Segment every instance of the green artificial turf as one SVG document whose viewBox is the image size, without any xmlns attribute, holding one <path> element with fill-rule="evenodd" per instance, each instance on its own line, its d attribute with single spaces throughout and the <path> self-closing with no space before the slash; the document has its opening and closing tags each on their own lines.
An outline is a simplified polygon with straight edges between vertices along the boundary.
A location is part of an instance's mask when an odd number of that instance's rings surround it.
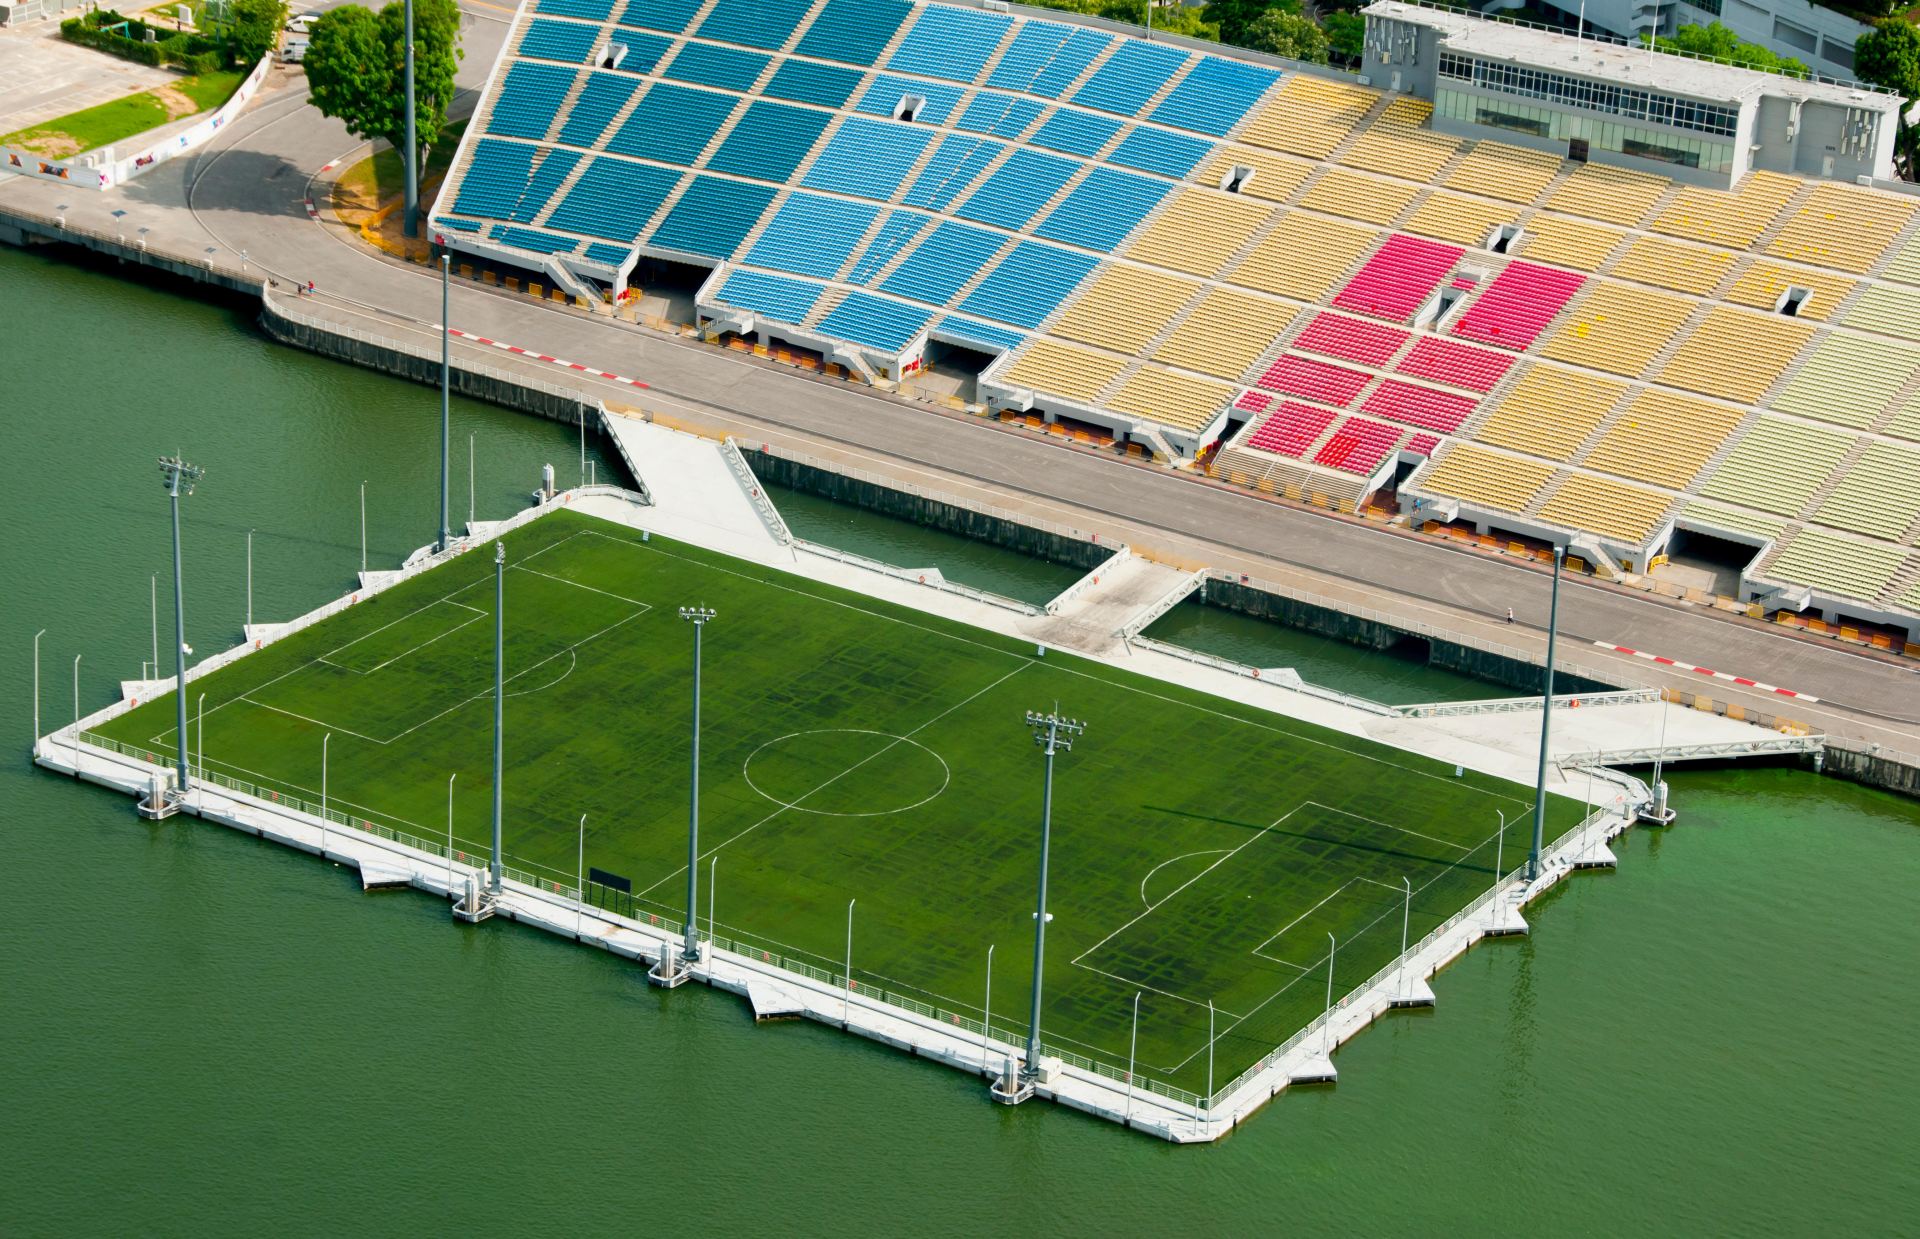
<svg viewBox="0 0 1920 1239">
<path fill-rule="evenodd" d="M 1133 999 L 1140 992 L 1139 1074 L 1192 1092 L 1207 1092 L 1209 1000 L 1215 1005 L 1214 1085 L 1226 1083 L 1318 1013 L 1325 1002 L 1329 932 L 1338 937 L 1335 989 L 1342 994 L 1398 955 L 1404 878 L 1412 883 L 1411 932 L 1416 939 L 1490 886 L 1499 819 L 1507 819 L 1506 865 L 1518 864 L 1530 833 L 1528 789 L 1208 696 L 904 609 L 563 511 L 508 537 L 505 853 L 510 864 L 572 891 L 579 815 L 587 814 L 586 864 L 632 879 L 636 913 L 678 919 L 684 912 L 692 636 L 677 607 L 705 603 L 719 612 L 705 632 L 700 921 L 708 918 L 708 866 L 716 855 L 718 933 L 832 971 L 845 955 L 848 901 L 854 901 L 852 962 L 857 980 L 974 1019 L 984 1002 L 987 948 L 993 943 L 994 1025 L 1011 1033 L 1026 1027 L 1043 760 L 1023 716 L 1055 706 L 1087 727 L 1056 769 L 1044 1031 L 1048 1044 L 1124 1067 Z M 208 768 L 312 800 L 320 798 L 322 737 L 331 732 L 328 801 L 360 819 L 427 838 L 444 837 L 449 774 L 460 849 L 484 855 L 490 833 L 494 568 L 486 550 L 470 553 L 190 685 L 190 707 L 206 692 L 204 751 Z M 116 719 L 101 732 L 158 756 L 173 751 L 171 695 Z M 1577 821 L 1578 804 L 1550 802 L 1550 837 Z"/>
</svg>

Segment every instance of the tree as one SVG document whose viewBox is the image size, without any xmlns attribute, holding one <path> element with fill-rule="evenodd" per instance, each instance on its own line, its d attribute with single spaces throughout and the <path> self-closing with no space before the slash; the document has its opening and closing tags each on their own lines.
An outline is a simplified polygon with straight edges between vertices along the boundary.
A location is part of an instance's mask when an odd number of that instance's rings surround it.
<svg viewBox="0 0 1920 1239">
<path fill-rule="evenodd" d="M 1326 14 L 1322 24 L 1328 39 L 1330 59 L 1340 64 L 1349 65 L 1357 64 L 1362 58 L 1364 47 L 1365 19 L 1357 13 L 1336 11 Z"/>
<path fill-rule="evenodd" d="M 314 25 L 304 64 L 313 103 L 325 116 L 341 120 L 352 133 L 364 139 L 384 139 L 397 148 L 405 142 L 404 57 L 404 11 L 401 0 L 394 0 L 376 13 L 358 4 L 346 4 L 324 13 Z M 422 167 L 433 137 L 443 128 L 454 91 L 454 73 L 459 57 L 459 11 L 455 0 L 414 0 L 417 135 L 422 143 L 418 154 Z"/>
<path fill-rule="evenodd" d="M 1263 15 L 1275 7 L 1297 10 L 1297 4 L 1283 2 L 1277 6 L 1270 0 L 1211 0 L 1204 8 L 1204 18 L 1218 26 L 1221 41 L 1239 46 L 1252 46 L 1248 41 L 1252 27 Z"/>
<path fill-rule="evenodd" d="M 1920 29 L 1897 17 L 1874 23 L 1874 28 L 1855 43 L 1855 71 L 1863 81 L 1893 90 L 1903 97 L 1909 107 L 1920 98 Z M 1916 148 L 1920 148 L 1920 133 L 1907 120 L 1903 108 L 1897 138 L 1897 151 L 1906 179 L 1915 179 Z"/>
<path fill-rule="evenodd" d="M 288 13 L 287 0 L 233 0 L 228 7 L 226 34 L 233 57 L 240 64 L 250 67 L 273 49 Z"/>
<path fill-rule="evenodd" d="M 1696 25 L 1680 26 L 1673 35 L 1658 41 L 1658 46 L 1702 56 L 1761 71 L 1803 78 L 1811 76 L 1808 66 L 1795 58 L 1778 55 L 1762 44 L 1741 41 L 1730 28 L 1717 21 L 1704 26 Z M 1648 36 L 1642 35 L 1642 42 L 1648 42 Z"/>
<path fill-rule="evenodd" d="M 1326 33 L 1307 16 L 1272 8 L 1261 15 L 1248 29 L 1244 46 L 1257 51 L 1308 63 L 1326 63 L 1329 44 Z"/>
</svg>

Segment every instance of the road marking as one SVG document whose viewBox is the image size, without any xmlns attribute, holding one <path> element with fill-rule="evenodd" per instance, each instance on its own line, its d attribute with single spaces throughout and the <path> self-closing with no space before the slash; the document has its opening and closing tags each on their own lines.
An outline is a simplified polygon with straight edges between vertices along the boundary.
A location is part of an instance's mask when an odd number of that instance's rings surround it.
<svg viewBox="0 0 1920 1239">
<path fill-rule="evenodd" d="M 1669 667 L 1735 683 L 1753 689 L 1808 702 L 1816 702 L 1821 699 L 1812 695 L 1759 682 L 1749 678 L 1683 662 L 1613 643 L 1595 640 L 1593 644 L 1600 648 L 1641 658 Z"/>
<path fill-rule="evenodd" d="M 594 374 L 603 379 L 646 390 L 650 385 L 640 380 L 592 368 L 569 360 L 532 352 L 516 346 L 449 327 L 448 334 L 503 351 L 583 373 Z M 432 324 L 433 329 L 438 330 L 439 324 Z"/>
</svg>

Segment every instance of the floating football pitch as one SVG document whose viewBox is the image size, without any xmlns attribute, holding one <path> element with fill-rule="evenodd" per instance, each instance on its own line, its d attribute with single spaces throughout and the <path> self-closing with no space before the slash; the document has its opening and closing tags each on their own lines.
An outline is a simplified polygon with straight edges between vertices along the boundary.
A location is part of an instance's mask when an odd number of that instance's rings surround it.
<svg viewBox="0 0 1920 1239">
<path fill-rule="evenodd" d="M 1415 940 L 1491 885 L 1500 820 L 1509 870 L 1525 855 L 1531 790 L 1355 738 L 1034 646 L 569 512 L 555 512 L 507 537 L 504 851 L 508 864 L 572 891 L 580 815 L 587 815 L 586 864 L 631 881 L 632 897 L 590 883 L 588 899 L 677 922 L 684 912 L 692 635 L 676 608 L 704 602 L 719 614 L 705 632 L 700 923 L 708 922 L 709 865 L 718 878 L 712 906 L 719 935 L 840 972 L 851 900 L 855 981 L 978 1019 L 993 943 L 993 1024 L 1012 1039 L 1025 1031 L 1043 763 L 1023 716 L 1054 707 L 1087 723 L 1056 775 L 1043 1039 L 1051 1046 L 1125 1067 L 1135 994 L 1139 994 L 1138 1073 L 1195 1094 L 1208 1091 L 1209 1002 L 1214 1006 L 1213 1080 L 1222 1086 L 1322 1010 L 1331 933 L 1339 993 L 1397 956 L 1408 883 Z M 494 566 L 484 549 L 426 573 L 189 685 L 190 713 L 205 692 L 204 729 L 188 720 L 197 762 L 221 774 L 317 802 L 328 733 L 328 803 L 358 819 L 432 840 L 446 837 L 449 775 L 458 848 L 484 857 L 490 836 Z M 100 734 L 160 757 L 175 751 L 170 694 L 113 721 Z M 1549 838 L 1576 823 L 1579 805 L 1550 800 Z"/>
</svg>

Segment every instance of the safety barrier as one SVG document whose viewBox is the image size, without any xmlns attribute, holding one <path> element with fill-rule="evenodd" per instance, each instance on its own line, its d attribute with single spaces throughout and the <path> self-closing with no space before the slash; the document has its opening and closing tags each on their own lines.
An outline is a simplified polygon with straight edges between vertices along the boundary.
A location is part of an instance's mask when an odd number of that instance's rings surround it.
<svg viewBox="0 0 1920 1239">
<path fill-rule="evenodd" d="M 766 494 L 762 485 L 749 466 L 733 438 L 728 436 L 722 440 L 722 454 L 745 492 L 753 503 L 760 518 L 776 541 L 783 546 L 792 546 L 795 540 L 789 528 Z"/>
<path fill-rule="evenodd" d="M 892 578 L 913 583 L 989 605 L 1014 611 L 1026 616 L 1035 616 L 1043 613 L 1041 608 L 1029 603 L 949 580 L 937 573 L 931 578 L 923 571 L 901 567 L 855 553 L 793 537 L 790 542 L 794 549 L 880 573 Z"/>
</svg>

